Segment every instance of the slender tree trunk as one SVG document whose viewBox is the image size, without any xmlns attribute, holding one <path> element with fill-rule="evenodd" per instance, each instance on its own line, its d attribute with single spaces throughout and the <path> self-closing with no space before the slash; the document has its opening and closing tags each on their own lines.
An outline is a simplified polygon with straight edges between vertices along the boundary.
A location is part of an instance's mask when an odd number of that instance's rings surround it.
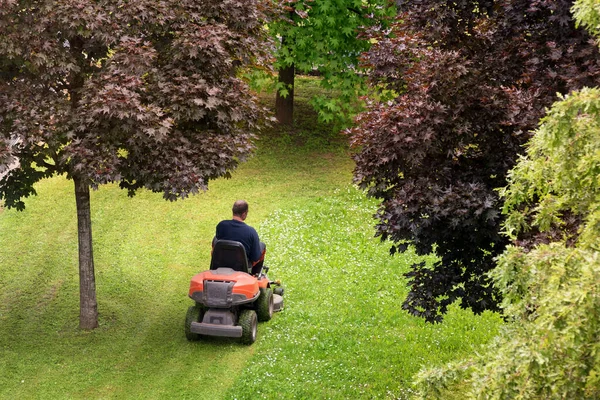
<svg viewBox="0 0 600 400">
<path fill-rule="evenodd" d="M 77 210 L 78 232 L 79 264 L 80 292 L 80 329 L 91 330 L 98 327 L 98 315 L 93 257 L 90 198 L 90 190 L 88 182 L 75 174 L 73 174 Z M 70 88 L 71 106 L 75 111 L 78 107 L 85 78 L 82 72 L 71 74 L 70 81 Z M 79 35 L 70 39 L 71 51 L 75 59 L 79 61 L 81 71 L 85 70 L 84 66 L 86 61 L 83 55 L 84 41 Z"/>
<path fill-rule="evenodd" d="M 278 74 L 278 81 L 284 84 L 288 92 L 286 98 L 280 95 L 278 90 L 276 94 L 276 118 L 280 124 L 293 125 L 294 88 L 295 68 L 294 62 L 292 64 L 284 68 L 279 69 Z M 289 44 L 289 39 L 284 35 L 281 42 L 281 47 L 284 48 Z M 294 19 L 294 13 L 290 11 L 290 18 Z"/>
<path fill-rule="evenodd" d="M 96 296 L 94 266 L 93 260 L 92 237 L 90 199 L 90 188 L 86 181 L 78 177 L 74 176 L 75 192 L 77 211 L 78 228 L 79 258 L 80 296 L 80 329 L 91 330 L 98 327 L 98 313 Z"/>
<path fill-rule="evenodd" d="M 278 91 L 276 94 L 276 117 L 279 123 L 283 124 L 292 125 L 293 121 L 294 91 L 295 66 L 293 64 L 289 66 L 279 70 L 278 78 L 279 82 L 284 83 L 288 91 L 288 95 L 285 97 L 281 96 Z"/>
</svg>

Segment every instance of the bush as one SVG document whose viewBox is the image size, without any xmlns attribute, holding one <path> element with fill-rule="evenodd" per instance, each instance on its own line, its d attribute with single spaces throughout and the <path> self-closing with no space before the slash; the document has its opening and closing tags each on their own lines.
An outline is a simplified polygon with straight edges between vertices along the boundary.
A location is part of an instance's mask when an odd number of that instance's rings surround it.
<svg viewBox="0 0 600 400">
<path fill-rule="evenodd" d="M 424 398 L 440 397 L 453 384 L 464 379 L 468 384 L 467 393 L 474 398 L 513 399 L 596 398 L 600 396 L 600 302 L 600 163 L 600 89 L 584 89 L 557 102 L 547 114 L 529 145 L 526 156 L 521 158 L 509 175 L 509 185 L 500 192 L 505 201 L 504 212 L 507 216 L 506 231 L 517 245 L 510 246 L 498 259 L 498 264 L 491 275 L 504 298 L 502 306 L 510 323 L 505 326 L 500 336 L 485 353 L 466 362 L 450 366 L 445 370 L 423 371 L 417 378 Z"/>
</svg>

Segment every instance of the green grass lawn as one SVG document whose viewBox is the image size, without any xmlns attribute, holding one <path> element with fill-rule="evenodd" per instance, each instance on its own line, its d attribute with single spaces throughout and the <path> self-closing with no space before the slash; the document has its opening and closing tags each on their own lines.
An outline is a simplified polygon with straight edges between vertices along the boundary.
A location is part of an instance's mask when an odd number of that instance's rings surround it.
<svg viewBox="0 0 600 400">
<path fill-rule="evenodd" d="M 311 136 L 309 111 L 297 108 L 305 119 L 283 136 L 270 132 L 261 137 L 257 154 L 235 172 L 232 179 L 211 182 L 209 192 L 171 204 L 156 194 L 141 192 L 132 199 L 114 185 L 107 185 L 92 193 L 92 217 L 100 327 L 91 333 L 78 330 L 78 283 L 76 217 L 72 182 L 58 176 L 37 184 L 38 196 L 26 200 L 26 211 L 0 210 L 0 398 L 5 399 L 342 399 L 353 398 L 376 399 L 408 398 L 412 376 L 423 366 L 438 365 L 461 356 L 493 337 L 501 321 L 490 313 L 479 317 L 453 307 L 443 324 L 430 325 L 401 311 L 400 305 L 407 291 L 402 273 L 419 258 L 410 252 L 390 258 L 387 245 L 372 237 L 376 203 L 351 186 L 352 163 L 337 136 L 323 129 Z M 286 308 L 269 322 L 260 324 L 258 341 L 250 347 L 226 338 L 189 342 L 185 339 L 183 325 L 186 309 L 193 302 L 186 296 L 190 277 L 209 266 L 210 244 L 217 221 L 230 217 L 232 202 L 243 197 L 251 203 L 248 223 L 256 227 L 268 247 L 267 260 L 273 278 L 281 279 L 286 287 Z"/>
</svg>

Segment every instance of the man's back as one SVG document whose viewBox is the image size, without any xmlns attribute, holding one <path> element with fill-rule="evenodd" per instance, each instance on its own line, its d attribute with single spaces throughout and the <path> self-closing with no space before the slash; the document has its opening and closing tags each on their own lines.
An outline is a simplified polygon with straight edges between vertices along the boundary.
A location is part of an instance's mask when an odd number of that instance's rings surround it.
<svg viewBox="0 0 600 400">
<path fill-rule="evenodd" d="M 241 221 L 233 219 L 231 220 L 224 220 L 219 223 L 216 228 L 216 238 L 219 240 L 231 240 L 240 242 L 244 245 L 248 257 L 251 262 L 255 262 L 260 259 L 261 255 L 260 241 L 256 230 L 252 227 Z"/>
</svg>

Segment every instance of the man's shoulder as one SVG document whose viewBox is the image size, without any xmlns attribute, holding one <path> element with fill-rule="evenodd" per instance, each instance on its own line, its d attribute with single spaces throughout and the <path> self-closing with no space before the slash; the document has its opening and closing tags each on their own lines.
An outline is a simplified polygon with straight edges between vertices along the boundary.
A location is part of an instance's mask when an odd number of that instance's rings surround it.
<svg viewBox="0 0 600 400">
<path fill-rule="evenodd" d="M 227 228 L 234 227 L 237 229 L 249 230 L 253 230 L 254 232 L 254 228 L 253 228 L 244 222 L 239 221 L 232 219 L 228 220 L 223 220 L 217 224 L 217 228 Z"/>
<path fill-rule="evenodd" d="M 248 235 L 255 236 L 253 237 L 258 237 L 258 234 L 255 228 L 251 226 L 244 222 L 235 221 L 239 223 L 242 230 Z"/>
<path fill-rule="evenodd" d="M 223 220 L 218 223 L 217 226 L 239 226 L 240 224 L 245 225 L 243 222 L 241 222 L 231 219 L 225 219 L 227 220 Z"/>
<path fill-rule="evenodd" d="M 257 231 L 253 227 L 249 225 L 244 222 L 231 219 L 232 220 L 223 220 L 217 224 L 217 230 L 222 229 L 227 229 L 235 227 L 236 231 L 242 231 L 258 236 Z"/>
<path fill-rule="evenodd" d="M 258 236 L 258 234 L 255 228 L 249 225 L 247 225 L 249 229 L 254 235 Z"/>
</svg>

